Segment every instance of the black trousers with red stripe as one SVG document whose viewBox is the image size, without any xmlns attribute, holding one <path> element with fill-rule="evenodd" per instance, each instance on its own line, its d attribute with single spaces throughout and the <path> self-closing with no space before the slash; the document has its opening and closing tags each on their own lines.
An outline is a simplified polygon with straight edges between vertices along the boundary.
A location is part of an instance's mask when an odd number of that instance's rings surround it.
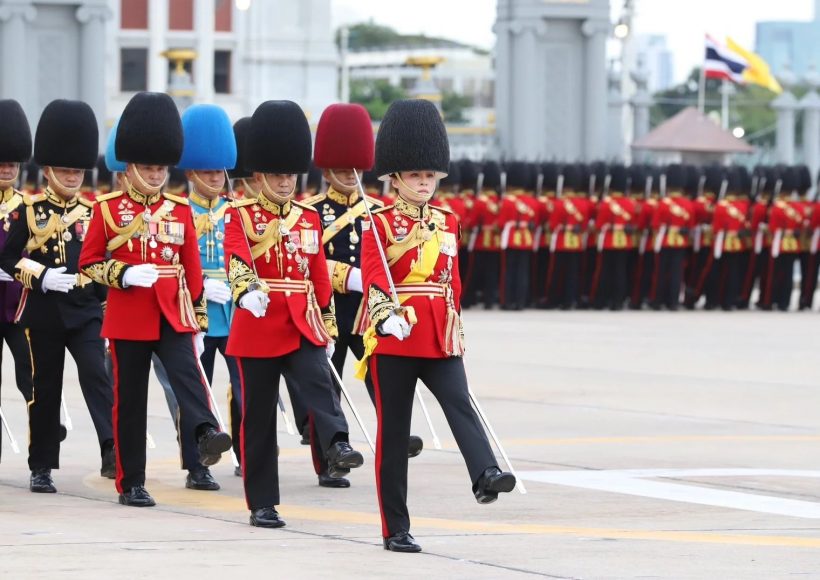
<svg viewBox="0 0 820 580">
<path fill-rule="evenodd" d="M 218 423 L 211 410 L 207 387 L 195 359 L 194 334 L 176 332 L 170 324 L 163 318 L 161 323 L 159 339 L 154 341 L 141 341 L 117 339 L 109 340 L 113 368 L 114 388 L 114 406 L 113 415 L 117 465 L 116 488 L 121 493 L 145 482 L 147 407 L 148 386 L 152 355 L 157 355 L 165 369 L 180 410 L 180 432 L 183 437 L 195 435 L 199 427 L 205 425 L 216 427 Z"/>
<path fill-rule="evenodd" d="M 204 336 L 204 350 L 200 358 L 205 375 L 212 388 L 216 389 L 213 380 L 216 353 L 220 352 L 225 362 L 229 373 L 228 400 L 230 415 L 229 427 L 236 457 L 240 460 L 239 435 L 241 420 L 241 389 L 237 364 L 234 358 L 226 354 L 227 337 L 216 337 Z M 155 354 L 152 359 L 156 376 L 162 386 L 171 415 L 173 419 L 181 452 L 182 468 L 189 471 L 203 469 L 200 459 L 195 433 L 186 433 L 183 437 L 180 432 L 179 417 L 179 406 L 169 382 L 167 373 L 159 358 Z M 215 389 L 214 393 L 221 392 Z"/>
<path fill-rule="evenodd" d="M 348 427 L 333 385 L 324 347 L 314 345 L 303 338 L 299 349 L 280 357 L 264 358 L 237 357 L 242 388 L 243 416 L 241 430 L 241 439 L 243 478 L 247 504 L 250 510 L 278 505 L 280 501 L 277 450 L 277 408 L 280 376 L 292 377 L 299 393 L 309 409 L 321 447 L 325 451 L 334 443 L 348 438 Z"/>
<path fill-rule="evenodd" d="M 688 252 L 688 248 L 661 248 L 657 262 L 658 270 L 656 276 L 653 300 L 653 305 L 657 307 L 664 306 L 670 309 L 677 309 L 680 303 L 680 295 L 683 282 L 683 276 L 686 256 Z M 650 255 L 654 257 L 655 253 Z"/>
<path fill-rule="evenodd" d="M 33 370 L 33 395 L 29 407 L 29 469 L 47 468 L 52 469 L 59 468 L 60 438 L 60 410 L 66 349 L 70 353 L 77 366 L 80 387 L 95 428 L 102 453 L 114 437 L 112 433 L 112 415 L 113 395 L 110 377 L 105 366 L 104 342 L 100 335 L 101 323 L 100 319 L 92 319 L 78 328 L 66 329 L 58 322 L 51 328 L 27 328 L 27 334 Z"/>
<path fill-rule="evenodd" d="M 376 459 L 376 482 L 382 520 L 383 537 L 388 537 L 411 529 L 407 502 L 407 480 L 408 466 L 407 445 L 410 429 L 414 395 L 417 381 L 422 380 L 439 402 L 465 461 L 471 482 L 475 484 L 486 469 L 498 464 L 478 416 L 470 403 L 463 359 L 459 357 L 441 358 L 435 359 L 387 355 L 375 355 L 370 358 L 369 367 L 376 393 L 378 424 Z"/>
</svg>

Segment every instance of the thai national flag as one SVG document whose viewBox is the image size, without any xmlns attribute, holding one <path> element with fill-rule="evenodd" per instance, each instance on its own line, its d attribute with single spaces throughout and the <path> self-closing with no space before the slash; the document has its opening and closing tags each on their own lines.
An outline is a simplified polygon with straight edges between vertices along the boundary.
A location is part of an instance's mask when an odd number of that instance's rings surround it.
<svg viewBox="0 0 820 580">
<path fill-rule="evenodd" d="M 722 44 L 718 42 L 710 36 L 706 34 L 705 41 L 705 48 L 704 71 L 706 78 L 725 79 L 740 84 L 744 84 L 743 73 L 748 66 L 747 60 L 737 53 L 732 51 Z"/>
</svg>

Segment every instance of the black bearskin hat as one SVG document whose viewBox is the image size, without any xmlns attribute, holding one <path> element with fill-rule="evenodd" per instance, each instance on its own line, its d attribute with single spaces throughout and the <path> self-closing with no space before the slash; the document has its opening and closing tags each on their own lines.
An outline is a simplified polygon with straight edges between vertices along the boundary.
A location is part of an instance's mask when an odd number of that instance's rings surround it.
<svg viewBox="0 0 820 580">
<path fill-rule="evenodd" d="M 80 101 L 58 99 L 48 104 L 42 114 L 36 130 L 34 150 L 34 158 L 40 166 L 49 166 L 65 168 L 91 170 L 96 166 L 98 155 L 99 135 L 97 121 L 93 111 L 87 103 Z"/>
<path fill-rule="evenodd" d="M 686 173 L 683 165 L 675 163 L 667 166 L 664 171 L 667 193 L 673 191 L 681 191 L 684 187 L 686 183 Z"/>
<path fill-rule="evenodd" d="M 557 164 L 553 162 L 549 162 L 542 164 L 541 169 L 543 177 L 542 186 L 542 191 L 556 191 L 558 183 L 559 169 Z M 508 184 L 509 182 L 509 176 L 508 178 Z"/>
<path fill-rule="evenodd" d="M 234 179 L 248 178 L 252 177 L 252 172 L 245 170 L 245 160 L 247 152 L 245 143 L 250 127 L 251 121 L 251 117 L 243 117 L 234 123 L 233 128 L 237 149 L 236 166 L 228 172 L 230 177 Z"/>
<path fill-rule="evenodd" d="M 506 171 L 506 185 L 508 189 L 525 189 L 530 190 L 534 189 L 534 177 L 529 163 L 520 161 L 514 161 L 507 164 Z"/>
<path fill-rule="evenodd" d="M 609 187 L 609 192 L 626 192 L 628 185 L 628 173 L 626 167 L 622 164 L 614 164 L 609 169 L 610 180 Z"/>
<path fill-rule="evenodd" d="M 459 162 L 460 184 L 461 188 L 474 190 L 477 185 L 477 180 L 479 172 L 479 166 L 471 160 L 467 159 L 463 159 Z"/>
<path fill-rule="evenodd" d="M 32 144 L 31 131 L 23 109 L 17 101 L 10 99 L 0 99 L 0 139 L 0 163 L 26 163 L 31 156 Z"/>
<path fill-rule="evenodd" d="M 140 92 L 133 96 L 125 108 L 119 121 L 115 141 L 115 155 L 118 160 L 127 163 L 174 166 L 179 162 L 183 151 L 183 128 L 177 108 L 170 96 L 164 93 L 148 92 Z"/>
<path fill-rule="evenodd" d="M 440 113 L 432 102 L 420 99 L 395 100 L 388 109 L 377 133 L 375 149 L 375 172 L 384 181 L 391 174 L 403 171 L 424 170 L 431 170 L 436 172 L 439 179 L 448 172 L 450 155 L 448 137 Z"/>
<path fill-rule="evenodd" d="M 583 181 L 583 168 L 578 164 L 566 164 L 561 171 L 563 178 L 563 191 L 579 191 L 584 190 Z"/>
<path fill-rule="evenodd" d="M 704 184 L 704 191 L 717 194 L 720 192 L 725 175 L 725 169 L 721 166 L 717 164 L 708 165 L 704 170 L 704 175 L 705 179 Z"/>
<path fill-rule="evenodd" d="M 245 140 L 245 169 L 252 172 L 292 174 L 307 173 L 311 165 L 312 139 L 309 124 L 303 110 L 295 103 L 288 100 L 270 100 L 259 105 L 253 114 L 249 131 Z"/>
<path fill-rule="evenodd" d="M 450 164 L 447 176 L 441 179 L 439 183 L 440 187 L 456 188 L 461 186 L 461 178 L 460 161 L 452 161 Z"/>
<path fill-rule="evenodd" d="M 493 189 L 498 190 L 501 185 L 501 168 L 498 162 L 490 160 L 483 163 L 482 170 L 483 179 L 482 186 L 485 189 Z"/>
</svg>

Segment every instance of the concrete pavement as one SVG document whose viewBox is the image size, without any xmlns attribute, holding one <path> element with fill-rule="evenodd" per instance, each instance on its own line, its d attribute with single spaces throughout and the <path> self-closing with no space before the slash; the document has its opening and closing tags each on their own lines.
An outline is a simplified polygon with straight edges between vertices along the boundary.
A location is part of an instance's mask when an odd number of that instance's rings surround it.
<svg viewBox="0 0 820 580">
<path fill-rule="evenodd" d="M 223 487 L 218 493 L 185 490 L 172 426 L 159 385 L 152 382 L 148 426 L 158 448 L 149 451 L 148 486 L 159 506 L 143 510 L 118 506 L 112 482 L 99 478 L 98 449 L 71 362 L 66 374 L 66 396 L 75 427 L 62 447 L 61 469 L 55 472 L 56 496 L 30 494 L 25 454 L 13 455 L 5 437 L 0 475 L 0 577 L 164 578 L 269 573 L 276 577 L 382 578 L 387 577 L 514 578 L 820 578 L 820 380 L 816 363 L 820 345 L 816 313 L 466 312 L 467 366 L 471 383 L 526 484 L 528 495 L 513 492 L 488 507 L 475 504 L 465 470 L 443 416 L 428 390 L 423 391 L 445 449 L 433 450 L 428 430 L 417 411 L 413 431 L 425 438 L 427 449 L 411 462 L 409 500 L 414 534 L 425 550 L 419 555 L 390 554 L 381 548 L 372 458 L 358 428 L 350 425 L 355 445 L 365 453 L 366 465 L 352 476 L 352 489 L 330 490 L 317 487 L 307 448 L 280 426 L 282 513 L 289 526 L 278 531 L 248 527 L 240 479 L 233 476 L 229 456 L 212 470 Z M 26 435 L 25 405 L 13 385 L 12 366 L 2 366 L 2 404 L 18 439 Z M 375 415 L 362 386 L 348 379 L 358 406 L 375 435 Z M 218 397 L 225 402 L 226 369 L 217 362 Z"/>
</svg>

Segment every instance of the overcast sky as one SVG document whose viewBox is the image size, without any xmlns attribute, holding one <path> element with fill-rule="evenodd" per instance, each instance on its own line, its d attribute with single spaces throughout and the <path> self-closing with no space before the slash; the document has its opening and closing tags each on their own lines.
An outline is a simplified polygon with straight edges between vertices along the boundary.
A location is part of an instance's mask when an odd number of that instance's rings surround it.
<svg viewBox="0 0 820 580">
<path fill-rule="evenodd" d="M 634 0 L 637 6 L 635 29 L 637 33 L 665 34 L 674 53 L 676 78 L 681 81 L 694 66 L 702 60 L 703 48 L 703 35 L 706 31 L 722 40 L 727 35 L 750 49 L 754 48 L 755 22 L 769 20 L 812 20 L 815 0 Z M 492 28 L 495 18 L 495 0 L 332 0 L 334 26 L 372 19 L 377 23 L 390 26 L 403 33 L 422 33 L 449 38 L 484 48 L 491 48 L 495 42 Z M 613 20 L 619 15 L 624 0 L 611 0 Z"/>
</svg>

